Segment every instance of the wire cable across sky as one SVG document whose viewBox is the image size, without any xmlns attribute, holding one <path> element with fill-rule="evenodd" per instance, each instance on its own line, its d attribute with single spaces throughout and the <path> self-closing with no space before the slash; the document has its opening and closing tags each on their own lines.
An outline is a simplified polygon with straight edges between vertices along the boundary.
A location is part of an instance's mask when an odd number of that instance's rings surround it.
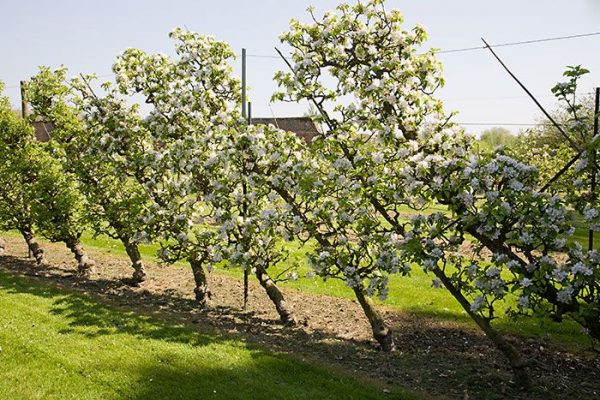
<svg viewBox="0 0 600 400">
<path fill-rule="evenodd" d="M 571 35 L 552 37 L 535 39 L 495 44 L 491 44 L 490 47 L 498 48 L 499 47 L 506 47 L 523 45 L 546 42 L 582 38 L 600 35 L 600 32 L 591 32 L 585 33 Z M 454 48 L 456 49 L 440 50 L 434 52 L 437 54 L 443 54 L 465 52 L 486 49 L 486 46 L 472 46 L 474 47 Z M 267 58 L 280 59 L 280 57 L 276 55 L 248 54 L 247 57 L 258 58 Z"/>
<path fill-rule="evenodd" d="M 591 37 L 600 35 L 600 31 L 592 32 L 569 35 L 542 38 L 502 43 L 492 44 L 489 46 L 495 48 L 518 46 L 539 43 L 558 41 Z M 540 123 L 521 123 L 495 122 L 456 122 L 461 125 L 468 126 L 519 126 L 523 127 L 540 125 Z M 502 99 L 505 100 L 525 98 L 527 96 L 499 96 L 497 97 L 482 97 L 445 99 L 449 102 L 496 100 Z M 434 52 L 437 54 L 448 54 L 484 50 L 488 48 L 483 45 L 480 46 L 464 47 L 445 50 L 438 50 Z M 248 58 L 282 59 L 277 55 L 255 54 L 247 54 Z M 112 77 L 114 74 L 110 73 L 96 76 L 101 79 Z M 4 86 L 5 89 L 17 89 L 20 85 Z M 543 96 L 546 97 L 554 97 L 552 96 Z M 586 95 L 589 93 L 582 93 Z"/>
<path fill-rule="evenodd" d="M 527 40 L 523 41 L 511 42 L 496 44 L 492 44 L 489 46 L 495 48 L 502 47 L 506 47 L 538 43 L 554 41 L 571 39 L 587 37 L 600 35 L 600 32 L 589 32 L 591 33 L 586 33 L 564 36 L 546 38 Z M 475 47 L 470 47 L 436 51 L 436 54 L 442 54 L 463 52 L 470 51 L 487 49 L 487 46 L 477 46 Z"/>
</svg>

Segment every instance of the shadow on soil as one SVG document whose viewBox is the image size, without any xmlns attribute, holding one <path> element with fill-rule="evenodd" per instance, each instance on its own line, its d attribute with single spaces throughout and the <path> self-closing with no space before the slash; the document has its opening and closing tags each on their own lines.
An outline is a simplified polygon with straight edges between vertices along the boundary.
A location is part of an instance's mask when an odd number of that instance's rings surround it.
<svg viewBox="0 0 600 400">
<path fill-rule="evenodd" d="M 484 338 L 474 332 L 458 328 L 431 326 L 410 315 L 397 315 L 391 323 L 399 351 L 392 354 L 381 353 L 369 342 L 341 338 L 324 331 L 284 327 L 279 322 L 237 309 L 222 306 L 199 311 L 193 300 L 180 297 L 173 292 L 155 293 L 127 286 L 123 282 L 98 279 L 84 279 L 51 266 L 40 269 L 29 260 L 10 256 L 0 256 L 0 270 L 15 275 L 27 276 L 31 280 L 70 291 L 66 296 L 33 284 L 23 283 L 0 288 L 9 292 L 24 292 L 39 296 L 57 297 L 52 312 L 66 317 L 70 322 L 69 331 L 91 336 L 108 335 L 123 332 L 145 338 L 203 346 L 218 340 L 239 339 L 254 347 L 289 353 L 318 365 L 331 367 L 361 377 L 375 378 L 382 386 L 390 385 L 420 392 L 439 395 L 445 398 L 498 399 L 512 398 L 551 399 L 569 398 L 590 399 L 600 392 L 600 366 L 597 360 L 582 360 L 574 356 L 540 350 L 537 343 L 520 343 L 523 352 L 538 361 L 532 369 L 534 388 L 528 393 L 519 392 L 510 382 L 511 376 L 508 366 Z M 90 295 L 122 310 L 135 312 L 137 318 L 128 318 L 122 314 L 114 313 L 111 308 L 72 293 L 73 291 Z M 173 373 L 154 368 L 148 375 Z M 163 322 L 148 324 L 150 317 L 158 317 Z"/>
</svg>

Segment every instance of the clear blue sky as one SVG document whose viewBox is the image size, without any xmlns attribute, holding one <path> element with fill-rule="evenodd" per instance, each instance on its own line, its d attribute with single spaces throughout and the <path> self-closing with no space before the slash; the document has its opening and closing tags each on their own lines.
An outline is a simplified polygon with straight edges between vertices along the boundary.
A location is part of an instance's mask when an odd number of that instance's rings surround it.
<svg viewBox="0 0 600 400">
<path fill-rule="evenodd" d="M 150 52 L 171 53 L 172 46 L 167 35 L 174 26 L 184 26 L 191 30 L 212 35 L 228 42 L 239 53 L 244 46 L 249 54 L 274 55 L 273 47 L 278 44 L 278 35 L 287 28 L 290 18 L 307 19 L 306 7 L 314 3 L 319 12 L 335 7 L 337 1 L 328 0 L 204 1 L 179 0 L 163 1 L 153 0 L 85 1 L 65 0 L 43 1 L 39 0 L 5 1 L 1 3 L 0 44 L 0 78 L 9 87 L 6 91 L 15 105 L 19 102 L 18 82 L 35 74 L 38 65 L 58 66 L 64 64 L 74 73 L 95 71 L 99 75 L 107 74 L 116 55 L 127 47 L 138 47 Z M 387 8 L 399 8 L 405 16 L 407 27 L 419 22 L 428 28 L 431 47 L 446 49 L 480 46 L 480 36 L 492 43 L 499 43 L 600 31 L 600 0 L 502 0 L 388 0 Z M 446 101 L 446 108 L 460 111 L 458 121 L 502 123 L 531 123 L 541 115 L 486 50 L 439 55 L 444 65 L 447 85 L 439 94 Z M 600 36 L 503 48 L 497 50 L 505 61 L 546 106 L 551 108 L 553 104 L 549 89 L 560 77 L 565 65 L 582 64 L 593 71 L 581 84 L 588 91 L 600 83 Z M 275 88 L 272 78 L 274 71 L 284 66 L 276 59 L 249 57 L 248 62 L 248 77 L 255 116 L 270 116 L 269 99 Z M 300 115 L 307 109 L 307 105 L 272 104 L 272 111 L 278 117 Z M 471 132 L 477 133 L 487 127 L 468 127 Z"/>
</svg>

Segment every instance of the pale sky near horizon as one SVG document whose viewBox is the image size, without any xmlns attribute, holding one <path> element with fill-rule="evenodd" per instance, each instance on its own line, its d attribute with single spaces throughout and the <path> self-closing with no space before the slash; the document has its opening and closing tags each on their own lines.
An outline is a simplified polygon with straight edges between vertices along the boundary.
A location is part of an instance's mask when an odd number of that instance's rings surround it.
<svg viewBox="0 0 600 400">
<path fill-rule="evenodd" d="M 35 73 L 39 64 L 57 67 L 63 64 L 73 73 L 109 74 L 111 65 L 117 54 L 129 47 L 137 47 L 149 52 L 173 53 L 168 33 L 174 26 L 180 26 L 227 41 L 238 54 L 244 46 L 250 55 L 274 55 L 273 47 L 279 44 L 278 35 L 287 29 L 290 18 L 307 20 L 306 7 L 315 5 L 318 13 L 334 8 L 339 0 L 264 0 L 260 1 L 124 0 L 86 1 L 64 0 L 44 1 L 40 0 L 0 1 L 0 78 L 7 86 L 6 93 L 15 105 L 19 104 L 19 80 L 26 79 Z M 405 16 L 407 28 L 419 23 L 427 27 L 429 34 L 429 46 L 444 49 L 451 49 L 480 46 L 482 36 L 492 44 L 580 34 L 600 31 L 600 0 L 506 0 L 502 1 L 480 0 L 388 0 L 386 8 L 399 8 Z M 507 123 L 532 123 L 541 117 L 541 113 L 501 68 L 486 49 L 438 55 L 444 66 L 446 85 L 438 94 L 446 103 L 446 109 L 459 111 L 456 121 L 490 124 L 500 126 Z M 584 92 L 600 85 L 600 40 L 599 36 L 499 48 L 497 52 L 546 107 L 553 108 L 555 104 L 549 89 L 559 80 L 566 65 L 582 64 L 593 72 L 580 83 Z M 276 88 L 272 78 L 275 71 L 285 67 L 277 58 L 248 57 L 248 81 L 254 116 L 301 116 L 309 107 L 305 104 L 269 104 L 270 96 Z M 468 130 L 476 134 L 490 126 L 469 126 Z M 235 70 L 239 73 L 241 61 L 238 57 Z M 505 126 L 515 133 L 520 126 Z"/>
</svg>

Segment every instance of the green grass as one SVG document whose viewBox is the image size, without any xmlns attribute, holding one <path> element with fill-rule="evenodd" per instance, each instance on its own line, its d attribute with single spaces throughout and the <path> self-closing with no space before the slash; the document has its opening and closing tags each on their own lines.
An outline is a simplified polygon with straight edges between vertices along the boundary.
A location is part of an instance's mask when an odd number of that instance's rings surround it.
<svg viewBox="0 0 600 400">
<path fill-rule="evenodd" d="M 182 325 L 165 324 L 154 319 L 116 310 L 84 296 L 37 285 L 22 278 L 10 277 L 0 272 L 0 399 L 28 399 L 286 399 L 349 399 L 416 398 L 394 393 L 385 395 L 381 389 L 326 369 L 309 365 L 294 358 L 249 347 L 240 341 L 194 331 Z"/>
</svg>

